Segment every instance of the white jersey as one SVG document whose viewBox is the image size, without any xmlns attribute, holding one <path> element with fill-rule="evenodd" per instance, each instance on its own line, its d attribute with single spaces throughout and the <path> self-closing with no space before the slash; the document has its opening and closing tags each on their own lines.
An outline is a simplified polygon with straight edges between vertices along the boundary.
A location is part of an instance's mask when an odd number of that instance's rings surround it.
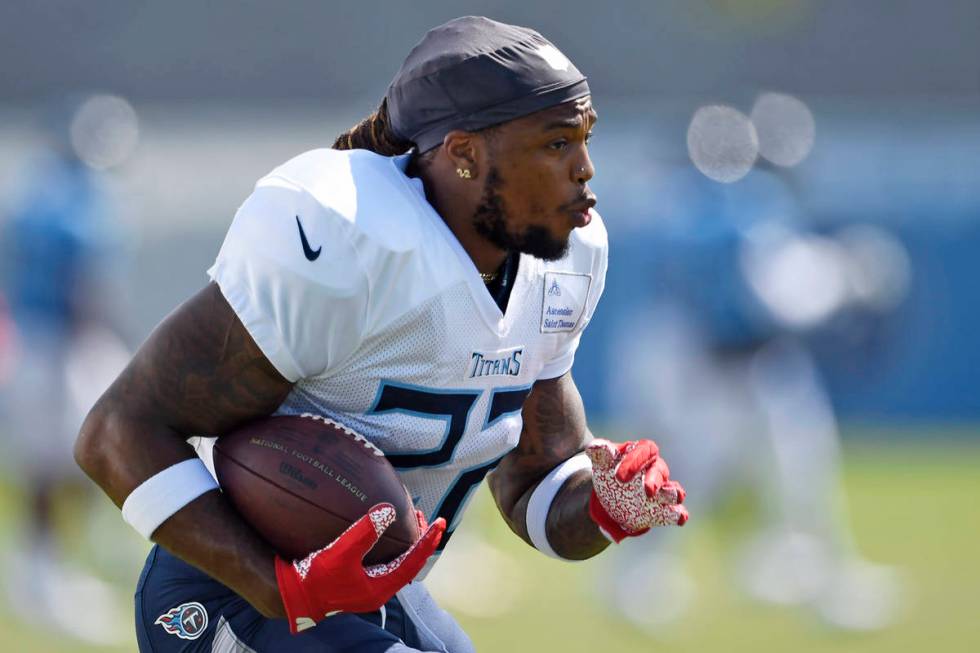
<svg viewBox="0 0 980 653">
<path fill-rule="evenodd" d="M 317 413 L 331 418 L 363 434 L 386 454 L 426 518 L 445 517 L 451 532 L 457 526 L 465 504 L 487 473 L 517 444 L 521 430 L 521 406 L 535 380 L 558 377 L 570 370 L 581 333 L 592 315 L 603 288 L 607 256 L 606 232 L 597 213 L 589 226 L 573 231 L 568 257 L 549 263 L 522 254 L 505 314 L 496 305 L 468 255 L 426 199 L 420 181 L 404 175 L 408 157 L 384 157 L 370 152 L 321 149 L 299 155 L 260 180 L 236 215 L 210 274 L 260 348 L 281 374 L 296 384 L 276 414 Z"/>
</svg>

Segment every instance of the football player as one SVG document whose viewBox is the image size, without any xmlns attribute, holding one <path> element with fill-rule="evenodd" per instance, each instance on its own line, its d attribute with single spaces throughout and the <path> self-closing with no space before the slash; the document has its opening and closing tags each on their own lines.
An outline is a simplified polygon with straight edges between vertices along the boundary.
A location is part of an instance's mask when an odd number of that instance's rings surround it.
<svg viewBox="0 0 980 653">
<path fill-rule="evenodd" d="M 516 534 L 549 556 L 588 559 L 616 541 L 687 520 L 683 494 L 651 440 L 615 444 L 592 438 L 570 371 L 577 345 L 602 291 L 606 268 L 606 235 L 588 184 L 594 172 L 587 145 L 597 118 L 586 79 L 556 47 L 533 30 L 468 16 L 432 29 L 409 54 L 377 111 L 326 148 L 299 155 L 262 178 L 236 215 L 210 274 L 213 282 L 165 318 L 91 413 L 77 441 L 76 458 L 141 533 L 155 541 L 137 591 L 137 635 L 141 651 L 473 651 L 472 644 L 450 616 L 438 608 L 416 577 L 447 543 L 473 491 L 486 475 L 500 511 Z M 378 505 L 338 539 L 300 561 L 283 560 L 235 514 L 186 440 L 196 434 L 219 435 L 259 415 L 306 413 L 324 414 L 363 434 L 384 451 L 411 493 L 426 527 L 414 547 L 391 564 L 365 568 L 360 560 L 394 518 L 391 506 Z"/>
</svg>

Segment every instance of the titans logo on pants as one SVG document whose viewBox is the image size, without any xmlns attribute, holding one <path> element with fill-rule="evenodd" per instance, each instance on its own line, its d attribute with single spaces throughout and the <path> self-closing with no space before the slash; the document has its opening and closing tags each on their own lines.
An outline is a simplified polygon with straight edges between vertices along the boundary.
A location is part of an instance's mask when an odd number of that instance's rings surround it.
<svg viewBox="0 0 980 653">
<path fill-rule="evenodd" d="M 197 638 L 206 630 L 208 623 L 208 614 L 202 604 L 195 602 L 190 602 L 171 609 L 156 619 L 155 624 L 161 625 L 168 633 L 186 640 L 193 640 Z"/>
</svg>

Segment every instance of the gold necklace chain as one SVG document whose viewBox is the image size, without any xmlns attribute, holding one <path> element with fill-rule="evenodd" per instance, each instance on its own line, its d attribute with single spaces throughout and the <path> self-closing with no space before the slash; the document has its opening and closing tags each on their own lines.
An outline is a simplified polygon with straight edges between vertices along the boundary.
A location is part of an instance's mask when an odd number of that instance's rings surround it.
<svg viewBox="0 0 980 653">
<path fill-rule="evenodd" d="M 485 284 L 489 284 L 495 281 L 498 276 L 499 272 L 500 271 L 496 271 L 491 273 L 479 273 L 482 279 Z"/>
</svg>

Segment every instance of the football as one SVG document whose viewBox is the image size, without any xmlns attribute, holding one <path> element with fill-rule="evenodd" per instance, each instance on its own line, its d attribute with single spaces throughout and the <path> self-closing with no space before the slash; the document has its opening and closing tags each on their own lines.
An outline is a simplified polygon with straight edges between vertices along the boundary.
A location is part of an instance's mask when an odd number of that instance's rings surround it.
<svg viewBox="0 0 980 653">
<path fill-rule="evenodd" d="M 217 439 L 214 448 L 214 467 L 222 490 L 241 515 L 286 559 L 300 559 L 330 543 L 377 503 L 386 502 L 395 506 L 397 517 L 363 561 L 368 565 L 388 562 L 407 550 L 420 536 L 411 498 L 384 454 L 362 436 L 328 418 L 306 414 L 299 416 L 275 416 L 254 421 Z"/>
</svg>

